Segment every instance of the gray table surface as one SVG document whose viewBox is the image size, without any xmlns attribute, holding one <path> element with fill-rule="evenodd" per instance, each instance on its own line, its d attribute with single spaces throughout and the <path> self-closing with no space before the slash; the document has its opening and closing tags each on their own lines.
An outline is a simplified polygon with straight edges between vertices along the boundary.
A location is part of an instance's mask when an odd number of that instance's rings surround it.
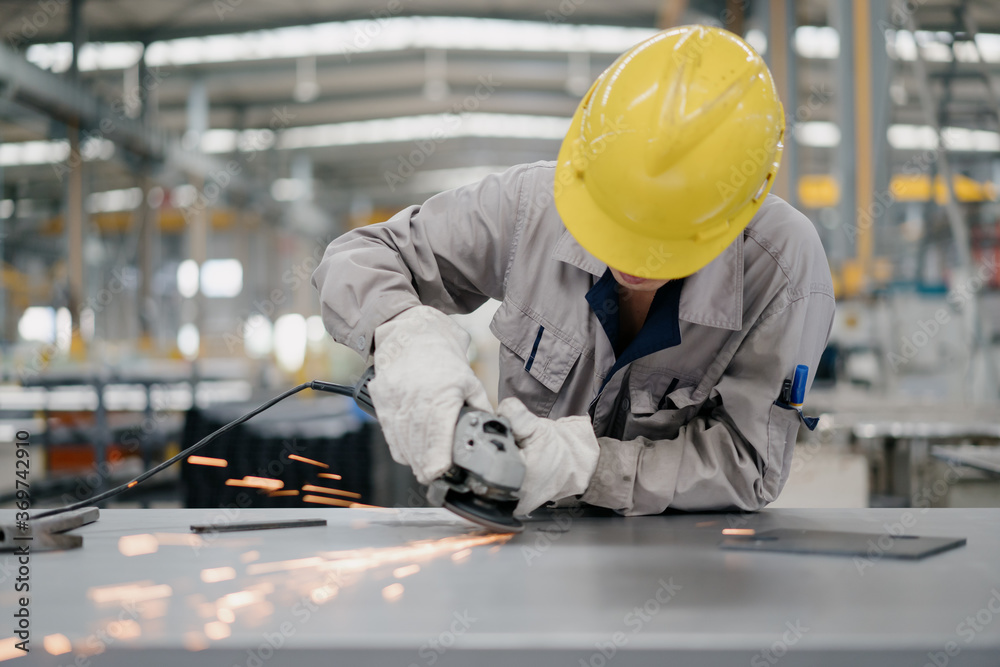
<svg viewBox="0 0 1000 667">
<path fill-rule="evenodd" d="M 917 665 L 1000 665 L 1000 509 L 766 510 L 755 515 L 715 514 L 620 518 L 563 517 L 530 524 L 526 532 L 513 538 L 488 536 L 442 509 L 309 509 L 289 510 L 106 510 L 98 522 L 78 530 L 84 537 L 83 549 L 31 555 L 31 654 L 10 661 L 15 665 L 367 665 L 543 664 L 548 665 Z M 723 527 L 764 529 L 782 527 L 872 532 L 872 554 L 865 558 L 723 551 L 718 548 Z M 967 546 L 918 561 L 884 558 L 878 535 L 897 529 L 911 535 L 967 537 Z M 191 523 L 326 517 L 327 527 L 192 536 Z M 16 604 L 14 556 L 0 555 L 0 640 L 11 635 L 11 614 Z M 419 571 L 397 580 L 394 570 L 416 564 Z M 9 640 L 0 644 L 0 659 L 12 655 Z M 14 513 L 3 511 L 0 520 L 9 523 Z"/>
</svg>

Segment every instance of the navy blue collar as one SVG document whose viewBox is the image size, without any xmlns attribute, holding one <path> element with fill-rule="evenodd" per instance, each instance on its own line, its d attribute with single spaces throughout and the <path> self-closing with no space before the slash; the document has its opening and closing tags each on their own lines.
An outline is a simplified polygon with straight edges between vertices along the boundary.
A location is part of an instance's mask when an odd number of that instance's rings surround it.
<svg viewBox="0 0 1000 667">
<path fill-rule="evenodd" d="M 681 341 L 679 326 L 679 306 L 681 289 L 684 279 L 670 281 L 657 290 L 642 328 L 624 351 L 617 357 L 614 365 L 605 378 L 605 384 L 619 370 L 636 360 L 662 350 L 678 345 Z M 609 268 L 588 292 L 586 298 L 592 310 L 605 331 L 613 350 L 617 350 L 620 333 L 620 308 L 618 284 Z"/>
</svg>

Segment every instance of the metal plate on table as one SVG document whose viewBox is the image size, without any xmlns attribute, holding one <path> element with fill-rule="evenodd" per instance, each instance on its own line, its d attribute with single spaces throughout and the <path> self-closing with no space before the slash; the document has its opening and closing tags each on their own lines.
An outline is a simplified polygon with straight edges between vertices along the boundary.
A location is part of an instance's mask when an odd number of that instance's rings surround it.
<svg viewBox="0 0 1000 667">
<path fill-rule="evenodd" d="M 719 545 L 723 549 L 851 556 L 867 556 L 873 551 L 886 558 L 917 559 L 966 545 L 966 538 L 946 538 L 899 535 L 829 531 L 804 529 L 774 529 L 750 535 L 726 537 Z"/>
</svg>

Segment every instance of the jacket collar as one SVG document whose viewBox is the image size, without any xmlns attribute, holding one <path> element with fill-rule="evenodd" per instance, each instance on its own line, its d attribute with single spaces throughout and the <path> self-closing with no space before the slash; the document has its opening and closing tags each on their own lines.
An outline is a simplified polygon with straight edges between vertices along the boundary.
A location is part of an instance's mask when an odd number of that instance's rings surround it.
<svg viewBox="0 0 1000 667">
<path fill-rule="evenodd" d="M 686 278 L 680 297 L 678 318 L 687 322 L 735 331 L 742 330 L 744 257 L 744 238 L 742 234 L 717 257 L 705 267 Z M 550 258 L 570 264 L 600 279 L 607 269 L 607 265 L 591 255 L 579 244 L 568 230 L 564 229 L 551 254 Z"/>
</svg>

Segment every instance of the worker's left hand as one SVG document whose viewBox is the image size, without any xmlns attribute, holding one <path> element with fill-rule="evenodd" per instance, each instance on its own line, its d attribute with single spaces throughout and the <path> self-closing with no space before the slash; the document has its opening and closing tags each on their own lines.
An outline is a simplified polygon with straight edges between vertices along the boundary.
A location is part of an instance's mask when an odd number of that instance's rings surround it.
<svg viewBox="0 0 1000 667">
<path fill-rule="evenodd" d="M 583 416 L 566 417 L 556 420 L 540 418 L 531 413 L 518 398 L 507 398 L 500 403 L 497 414 L 509 420 L 516 441 L 525 457 L 526 473 L 515 515 L 526 515 L 546 502 L 584 493 L 596 469 L 599 455 L 599 446 L 590 418 Z"/>
</svg>

